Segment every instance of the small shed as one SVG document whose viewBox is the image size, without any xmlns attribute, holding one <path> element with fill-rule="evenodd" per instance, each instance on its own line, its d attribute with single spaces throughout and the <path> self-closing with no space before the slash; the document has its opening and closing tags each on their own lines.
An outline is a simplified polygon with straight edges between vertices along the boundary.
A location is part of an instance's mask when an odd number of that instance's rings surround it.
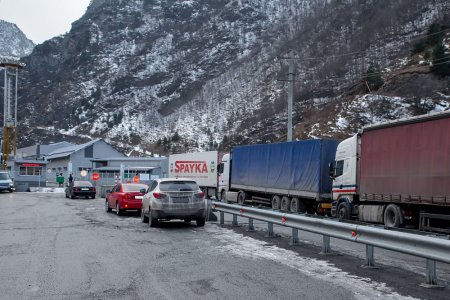
<svg viewBox="0 0 450 300">
<path fill-rule="evenodd" d="M 47 169 L 47 161 L 43 160 L 28 160 L 18 159 L 13 162 L 11 169 L 11 175 L 14 179 L 14 184 L 17 192 L 24 192 L 29 191 L 30 187 L 46 187 Z"/>
</svg>

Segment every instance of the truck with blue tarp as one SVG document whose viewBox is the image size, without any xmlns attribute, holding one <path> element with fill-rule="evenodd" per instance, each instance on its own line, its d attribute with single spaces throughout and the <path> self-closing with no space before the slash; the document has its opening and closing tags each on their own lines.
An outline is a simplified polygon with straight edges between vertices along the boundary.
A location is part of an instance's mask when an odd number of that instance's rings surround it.
<svg viewBox="0 0 450 300">
<path fill-rule="evenodd" d="M 218 169 L 219 173 L 218 194 L 222 201 L 242 203 L 249 202 L 266 204 L 270 205 L 272 209 L 295 212 L 303 212 L 324 214 L 331 212 L 331 200 L 332 180 L 329 176 L 329 164 L 334 161 L 338 141 L 323 139 L 279 143 L 238 146 L 233 148 L 230 154 L 224 155 Z"/>
</svg>

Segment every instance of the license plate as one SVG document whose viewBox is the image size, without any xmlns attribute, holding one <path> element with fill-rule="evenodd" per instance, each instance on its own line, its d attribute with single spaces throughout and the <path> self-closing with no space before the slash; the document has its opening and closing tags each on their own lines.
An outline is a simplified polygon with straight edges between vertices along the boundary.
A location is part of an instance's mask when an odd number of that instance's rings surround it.
<svg viewBox="0 0 450 300">
<path fill-rule="evenodd" d="M 90 190 L 88 189 L 90 188 L 81 188 L 81 190 L 86 191 Z"/>
<path fill-rule="evenodd" d="M 143 199 L 143 196 L 135 196 L 135 199 Z"/>
</svg>

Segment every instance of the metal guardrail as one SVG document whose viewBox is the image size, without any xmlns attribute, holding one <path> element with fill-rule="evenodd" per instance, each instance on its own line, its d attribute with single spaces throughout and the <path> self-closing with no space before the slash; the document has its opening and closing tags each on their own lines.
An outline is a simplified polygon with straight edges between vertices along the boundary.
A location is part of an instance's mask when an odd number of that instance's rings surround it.
<svg viewBox="0 0 450 300">
<path fill-rule="evenodd" d="M 323 239 L 322 253 L 330 253 L 330 237 L 365 244 L 366 246 L 366 262 L 368 267 L 375 267 L 374 252 L 374 247 L 377 247 L 427 259 L 426 283 L 422 286 L 429 287 L 434 287 L 438 286 L 436 272 L 436 261 L 438 261 L 450 264 L 450 240 L 440 239 L 440 238 L 409 233 L 388 230 L 365 225 L 345 223 L 334 220 L 320 219 L 297 214 L 286 213 L 265 209 L 261 209 L 212 201 L 212 209 L 220 212 L 220 224 L 224 224 L 224 213 L 229 213 L 233 215 L 233 225 L 237 225 L 237 216 L 249 218 L 249 230 L 254 230 L 253 223 L 253 219 L 268 222 L 268 237 L 273 237 L 273 224 L 275 224 L 292 228 L 292 233 L 291 244 L 298 244 L 298 229 L 322 235 Z"/>
</svg>

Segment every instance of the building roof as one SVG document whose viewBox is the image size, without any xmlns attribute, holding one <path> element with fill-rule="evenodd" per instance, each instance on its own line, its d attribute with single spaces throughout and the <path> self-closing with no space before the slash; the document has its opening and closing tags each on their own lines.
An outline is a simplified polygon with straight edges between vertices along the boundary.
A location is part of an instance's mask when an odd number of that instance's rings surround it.
<svg viewBox="0 0 450 300">
<path fill-rule="evenodd" d="M 66 157 L 71 155 L 73 153 L 88 147 L 93 144 L 103 139 L 96 139 L 84 144 L 74 145 L 69 146 L 60 148 L 55 150 L 51 152 L 46 156 L 47 160 Z"/>
<path fill-rule="evenodd" d="M 40 147 L 40 154 L 41 156 L 45 156 L 54 151 L 58 149 L 70 146 L 73 146 L 74 144 L 64 141 L 62 142 L 55 143 L 44 145 L 39 145 Z M 36 150 L 38 145 L 33 145 L 31 146 L 17 149 L 17 154 L 18 156 L 23 158 L 30 157 L 35 157 L 36 155 Z"/>
<path fill-rule="evenodd" d="M 159 161 L 168 159 L 169 158 L 162 156 L 164 157 L 118 157 L 100 158 L 92 159 L 90 160 L 94 162 L 103 161 Z"/>
</svg>

